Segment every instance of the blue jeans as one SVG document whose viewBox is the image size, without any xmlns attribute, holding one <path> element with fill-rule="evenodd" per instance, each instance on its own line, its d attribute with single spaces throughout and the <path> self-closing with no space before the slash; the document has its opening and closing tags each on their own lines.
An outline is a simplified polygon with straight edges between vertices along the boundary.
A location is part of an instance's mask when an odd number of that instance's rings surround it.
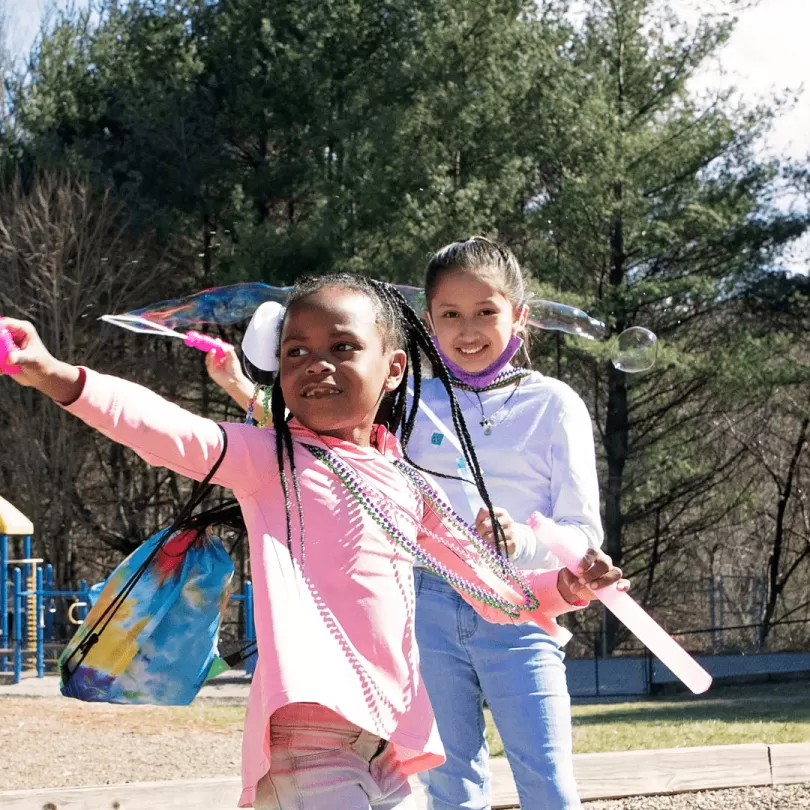
<svg viewBox="0 0 810 810">
<path fill-rule="evenodd" d="M 422 673 L 430 696 L 448 761 L 425 774 L 431 810 L 488 810 L 491 805 L 491 788 L 488 764 L 489 751 L 485 736 L 484 700 L 490 709 L 502 739 L 519 794 L 522 810 L 577 810 L 581 808 L 573 771 L 571 713 L 562 650 L 549 636 L 533 624 L 501 625 L 487 623 L 442 579 L 419 568 L 415 571 L 417 599 L 416 626 Z"/>
</svg>

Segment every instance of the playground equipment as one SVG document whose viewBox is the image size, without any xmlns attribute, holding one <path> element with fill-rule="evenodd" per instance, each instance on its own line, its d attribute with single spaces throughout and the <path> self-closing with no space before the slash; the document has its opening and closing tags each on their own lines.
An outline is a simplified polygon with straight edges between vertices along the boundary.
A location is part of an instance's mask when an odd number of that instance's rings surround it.
<svg viewBox="0 0 810 810">
<path fill-rule="evenodd" d="M 0 497 L 0 679 L 11 678 L 13 683 L 19 683 L 25 673 L 42 678 L 47 671 L 55 671 L 59 654 L 66 643 L 86 617 L 93 601 L 91 589 L 85 580 L 80 581 L 78 590 L 54 590 L 53 568 L 42 559 L 32 557 L 32 536 L 35 528 L 30 520 L 6 500 Z M 233 594 L 230 600 L 240 608 L 243 641 L 255 640 L 252 583 L 245 581 L 242 594 Z M 255 656 L 244 663 L 246 670 L 251 675 L 255 667 Z M 63 616 L 56 615 L 59 602 L 63 607 Z"/>
<path fill-rule="evenodd" d="M 24 659 L 27 666 L 39 668 L 37 638 L 40 634 L 39 622 L 42 579 L 41 559 L 31 557 L 31 538 L 34 528 L 30 520 L 5 499 L 0 498 L 0 674 L 7 674 L 10 658 L 16 683 L 19 679 Z M 12 538 L 21 538 L 21 542 L 11 545 Z M 9 566 L 15 566 L 9 577 Z M 11 557 L 12 550 L 20 556 Z"/>
</svg>

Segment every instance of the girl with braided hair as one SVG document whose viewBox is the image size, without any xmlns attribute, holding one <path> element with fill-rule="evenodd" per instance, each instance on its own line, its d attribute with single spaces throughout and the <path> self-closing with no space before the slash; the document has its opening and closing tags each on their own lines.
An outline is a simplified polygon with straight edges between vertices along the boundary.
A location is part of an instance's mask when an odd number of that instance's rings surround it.
<svg viewBox="0 0 810 810">
<path fill-rule="evenodd" d="M 444 761 L 414 643 L 414 559 L 447 577 L 486 619 L 497 621 L 530 620 L 555 633 L 552 617 L 588 601 L 584 583 L 615 583 L 617 573 L 601 559 L 585 558 L 579 578 L 564 571 L 522 577 L 463 526 L 431 483 L 405 463 L 392 430 L 400 418 L 409 423 L 404 387 L 409 351 L 419 344 L 435 363 L 437 357 L 416 318 L 389 289 L 343 276 L 299 287 L 283 319 L 280 332 L 280 369 L 273 391 L 273 427 L 266 430 L 239 424 L 218 424 L 180 408 L 139 385 L 59 361 L 48 352 L 31 323 L 0 318 L 18 348 L 8 355 L 13 381 L 38 390 L 106 436 L 131 448 L 148 462 L 202 481 L 218 461 L 213 482 L 234 490 L 249 533 L 259 660 L 249 696 L 243 742 L 241 807 L 313 810 L 404 810 L 412 806 L 407 776 Z M 465 457 L 484 501 L 488 501 L 473 451 L 465 444 Z M 382 400 L 392 396 L 388 425 L 374 424 Z"/>
</svg>

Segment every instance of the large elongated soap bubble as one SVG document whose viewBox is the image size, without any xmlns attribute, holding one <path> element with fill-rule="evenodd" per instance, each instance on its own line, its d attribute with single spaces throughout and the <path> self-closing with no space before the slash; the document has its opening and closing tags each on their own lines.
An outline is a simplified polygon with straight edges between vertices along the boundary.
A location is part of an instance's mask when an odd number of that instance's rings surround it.
<svg viewBox="0 0 810 810">
<path fill-rule="evenodd" d="M 276 287 L 258 282 L 248 282 L 226 286 L 211 288 L 186 297 L 157 303 L 119 316 L 106 316 L 105 320 L 127 328 L 132 328 L 126 316 L 137 316 L 139 322 L 150 321 L 172 329 L 187 328 L 201 324 L 229 325 L 248 320 L 260 305 L 268 301 L 285 304 L 292 287 Z M 574 336 L 597 341 L 608 338 L 609 330 L 605 324 L 575 307 L 543 299 L 535 299 L 530 304 L 529 324 L 537 329 L 558 331 Z M 619 335 L 610 359 L 616 368 L 627 373 L 636 373 L 647 370 L 655 364 L 657 339 L 654 333 L 643 327 L 631 327 Z M 426 307 L 424 292 L 421 288 L 404 285 L 396 286 L 419 313 Z"/>
</svg>

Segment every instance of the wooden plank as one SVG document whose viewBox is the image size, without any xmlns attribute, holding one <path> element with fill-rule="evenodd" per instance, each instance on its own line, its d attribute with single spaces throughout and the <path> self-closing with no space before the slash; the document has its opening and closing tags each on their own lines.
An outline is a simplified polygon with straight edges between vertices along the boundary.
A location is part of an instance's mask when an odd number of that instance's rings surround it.
<svg viewBox="0 0 810 810">
<path fill-rule="evenodd" d="M 206 810 L 232 810 L 236 807 L 240 789 L 240 781 L 236 779 L 213 779 L 209 780 L 184 780 L 171 782 L 139 783 L 127 785 L 0 792 L 0 806 L 5 810 L 154 810 L 159 807 L 163 810 L 202 808 Z M 509 787 L 514 793 L 514 801 L 508 801 L 493 804 L 493 809 L 517 807 L 517 800 L 506 760 L 495 760 L 495 771 L 503 771 L 502 763 L 506 765 Z M 427 810 L 427 799 L 424 786 L 415 778 L 411 780 L 417 810 Z M 495 781 L 495 793 L 503 798 L 504 790 Z"/>
<path fill-rule="evenodd" d="M 208 810 L 232 810 L 236 808 L 241 789 L 241 781 L 237 778 L 229 779 L 181 780 L 169 782 L 136 783 L 123 785 L 45 790 L 16 791 L 0 793 L 0 806 L 5 810 L 158 810 L 204 808 Z"/>
<path fill-rule="evenodd" d="M 580 795 L 583 800 L 618 798 L 629 796 L 684 792 L 732 787 L 771 785 L 771 776 L 767 745 L 747 745 L 575 755 L 574 764 Z M 507 759 L 503 757 L 491 761 L 493 802 L 493 810 L 505 810 L 519 807 L 518 795 Z"/>
<path fill-rule="evenodd" d="M 585 800 L 619 798 L 626 796 L 684 792 L 731 787 L 771 785 L 771 776 L 767 745 L 749 745 L 574 755 L 575 772 L 581 798 Z M 506 757 L 491 760 L 493 783 L 493 810 L 505 810 L 519 807 L 518 795 Z"/>
<path fill-rule="evenodd" d="M 241 787 L 240 779 L 210 779 L 206 780 L 180 780 L 169 782 L 139 783 L 124 785 L 0 792 L 0 806 L 5 810 L 146 810 L 181 808 L 188 810 L 199 807 L 208 810 L 232 810 L 236 807 Z M 427 801 L 424 786 L 414 777 L 411 781 L 418 810 L 427 810 Z"/>
<path fill-rule="evenodd" d="M 492 777 L 492 810 L 505 810 L 509 808 L 519 808 L 518 796 L 513 777 L 508 761 L 505 756 L 490 761 L 490 765 Z"/>
<path fill-rule="evenodd" d="M 491 760 L 492 786 L 492 810 L 512 810 L 512 808 L 519 808 L 518 798 L 511 771 L 505 756 Z M 426 789 L 418 776 L 411 777 L 411 784 L 417 810 L 427 810 L 427 798 Z"/>
<path fill-rule="evenodd" d="M 810 743 L 797 743 L 793 744 L 776 744 L 769 745 L 773 785 L 785 784 L 810 783 Z"/>
<path fill-rule="evenodd" d="M 686 792 L 711 789 L 771 785 L 771 773 L 767 746 L 763 744 L 751 744 L 675 749 L 575 755 L 575 772 L 582 800 L 617 798 L 628 796 Z"/>
</svg>

